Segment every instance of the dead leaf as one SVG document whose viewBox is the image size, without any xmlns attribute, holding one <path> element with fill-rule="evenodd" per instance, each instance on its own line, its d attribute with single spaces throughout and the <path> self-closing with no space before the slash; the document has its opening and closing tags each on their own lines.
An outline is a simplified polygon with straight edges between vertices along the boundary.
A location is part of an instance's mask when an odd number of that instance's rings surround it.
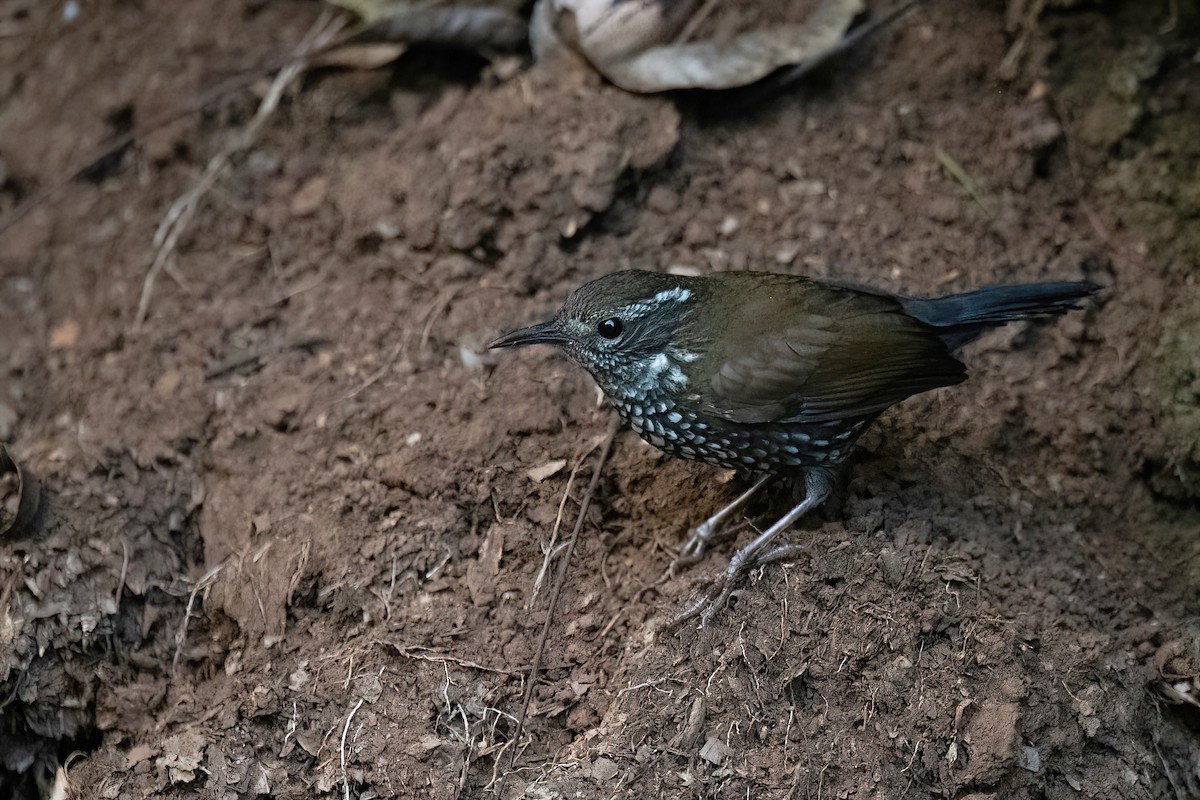
<svg viewBox="0 0 1200 800">
<path fill-rule="evenodd" d="M 479 549 L 478 559 L 467 566 L 466 583 L 474 604 L 480 606 L 487 604 L 494 598 L 497 591 L 497 577 L 500 571 L 500 563 L 503 557 L 505 541 L 505 525 L 492 525 Z"/>
<path fill-rule="evenodd" d="M 398 59 L 408 49 L 404 43 L 377 42 L 375 43 L 352 43 L 333 48 L 321 54 L 313 60 L 314 66 L 339 68 L 353 70 L 372 70 L 384 67 Z"/>
<path fill-rule="evenodd" d="M 332 5 L 345 9 L 358 16 L 365 24 L 369 25 L 380 18 L 388 7 L 394 4 L 389 0 L 326 0 Z"/>
<path fill-rule="evenodd" d="M 126 763 L 126 769 L 131 770 L 139 764 L 149 759 L 158 753 L 158 748 L 147 744 L 139 744 L 131 748 L 127 754 Z"/>
<path fill-rule="evenodd" d="M 852 23 L 865 7 L 864 0 L 812 0 L 815 7 L 803 20 L 702 39 L 691 39 L 695 28 L 704 27 L 703 16 L 726 13 L 735 19 L 744 10 L 741 4 L 687 4 L 668 7 L 663 3 L 608 0 L 606 14 L 596 10 L 605 4 L 589 2 L 585 13 L 582 0 L 540 0 L 534 12 L 532 37 L 539 60 L 567 48 L 577 50 L 594 68 L 618 86 L 631 92 L 650 93 L 686 88 L 725 89 L 751 84 L 783 67 L 817 62 L 840 50 Z M 712 23 L 709 27 L 721 31 L 721 24 Z"/>
<path fill-rule="evenodd" d="M 156 759 L 156 763 L 160 770 L 165 771 L 169 783 L 188 783 L 195 779 L 197 773 L 204 761 L 204 753 L 209 743 L 199 731 L 192 730 L 180 733 L 166 739 L 162 745 L 163 755 Z"/>
<path fill-rule="evenodd" d="M 700 751 L 699 756 L 710 763 L 719 766 L 727 759 L 731 752 L 730 748 L 715 735 L 708 739 Z"/>
<path fill-rule="evenodd" d="M 417 3 L 393 3 L 364 30 L 363 37 L 394 42 L 416 42 L 451 45 L 471 49 L 496 49 L 511 50 L 521 47 L 528 38 L 528 23 L 524 18 L 509 10 L 495 5 L 442 3 L 442 4 L 425 1 Z"/>
<path fill-rule="evenodd" d="M 361 18 L 364 27 L 360 37 L 368 40 L 395 43 L 421 43 L 446 44 L 471 49 L 498 49 L 511 50 L 521 47 L 528 38 L 528 22 L 516 11 L 521 4 L 496 0 L 490 3 L 425 0 L 327 0 L 334 5 L 347 9 Z"/>
<path fill-rule="evenodd" d="M 529 478 L 534 481 L 540 483 L 564 469 L 567 463 L 566 459 L 557 459 L 537 467 L 531 468 L 525 472 Z"/>
<path fill-rule="evenodd" d="M 619 768 L 615 762 L 608 758 L 600 757 L 593 762 L 591 773 L 593 778 L 602 782 L 607 782 L 615 779 L 620 773 Z"/>
<path fill-rule="evenodd" d="M 22 471 L 9 454 L 4 445 L 0 442 L 0 539 L 9 534 L 18 535 L 26 532 L 33 524 L 39 511 L 41 496 L 40 484 L 31 474 Z"/>
<path fill-rule="evenodd" d="M 321 752 L 322 737 L 320 731 L 300 731 L 295 737 L 301 748 L 307 753 L 314 758 L 318 757 Z"/>
</svg>

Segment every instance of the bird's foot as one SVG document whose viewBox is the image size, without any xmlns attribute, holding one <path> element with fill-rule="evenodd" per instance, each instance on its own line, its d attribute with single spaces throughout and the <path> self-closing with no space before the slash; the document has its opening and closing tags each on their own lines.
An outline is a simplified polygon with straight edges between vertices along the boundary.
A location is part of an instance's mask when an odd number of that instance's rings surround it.
<svg viewBox="0 0 1200 800">
<path fill-rule="evenodd" d="M 690 535 L 683 545 L 677 558 L 671 563 L 667 574 L 673 578 L 681 568 L 696 563 L 702 558 L 708 547 L 720 539 L 730 536 L 734 533 L 734 528 L 726 527 L 725 523 L 744 506 L 773 479 L 774 475 L 763 475 L 736 499 L 690 531 Z"/>
<path fill-rule="evenodd" d="M 672 620 L 671 627 L 676 627 L 698 616 L 700 617 L 700 628 L 706 627 L 717 611 L 726 605 L 734 589 L 754 566 L 755 561 L 753 552 L 747 552 L 747 548 L 736 553 L 729 563 L 724 573 L 711 583 L 697 600 Z"/>
<path fill-rule="evenodd" d="M 686 609 L 671 620 L 669 627 L 676 628 L 699 616 L 700 617 L 699 628 L 706 627 L 718 609 L 725 605 L 732 594 L 734 584 L 729 578 L 727 572 L 710 584 L 701 596 Z"/>
<path fill-rule="evenodd" d="M 806 495 L 805 499 L 754 540 L 735 553 L 722 576 L 709 587 L 699 599 L 672 620 L 671 627 L 676 627 L 698 616 L 701 618 L 700 627 L 706 626 L 716 612 L 726 604 L 734 589 L 754 567 L 788 558 L 803 548 L 791 545 L 774 545 L 780 534 L 808 511 L 823 502 L 830 492 L 833 474 L 827 470 L 813 470 L 805 473 Z"/>
<path fill-rule="evenodd" d="M 800 545 L 781 545 L 761 554 L 747 551 L 749 547 L 735 554 L 724 573 L 711 583 L 697 600 L 670 621 L 669 627 L 675 628 L 699 616 L 699 628 L 705 628 L 719 610 L 723 609 L 735 592 L 739 584 L 755 569 L 775 562 L 792 560 L 799 554 L 807 552 L 807 548 Z"/>
<path fill-rule="evenodd" d="M 730 532 L 722 530 L 719 520 L 709 519 L 693 528 L 680 550 L 678 555 L 671 563 L 668 569 L 669 577 L 674 578 L 685 567 L 693 565 L 701 560 L 709 547 L 718 540 L 727 536 Z"/>
</svg>

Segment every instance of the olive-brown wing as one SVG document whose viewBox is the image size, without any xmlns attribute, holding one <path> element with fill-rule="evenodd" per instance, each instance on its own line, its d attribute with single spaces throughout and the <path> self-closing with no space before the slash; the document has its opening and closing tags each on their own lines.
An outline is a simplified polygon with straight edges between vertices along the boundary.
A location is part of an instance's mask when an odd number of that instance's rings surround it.
<svg viewBox="0 0 1200 800">
<path fill-rule="evenodd" d="M 965 367 L 954 357 L 933 329 L 897 310 L 877 309 L 840 318 L 816 313 L 797 315 L 783 329 L 767 330 L 741 343 L 724 357 L 712 373 L 707 411 L 729 420 L 749 424 L 776 422 L 818 422 L 850 419 L 875 414 L 912 395 L 938 387 L 957 384 L 966 378 Z"/>
</svg>

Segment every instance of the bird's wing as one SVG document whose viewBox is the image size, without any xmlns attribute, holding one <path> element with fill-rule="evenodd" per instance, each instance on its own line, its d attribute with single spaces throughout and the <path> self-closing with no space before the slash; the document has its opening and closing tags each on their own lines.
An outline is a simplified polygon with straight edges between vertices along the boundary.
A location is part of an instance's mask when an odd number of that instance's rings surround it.
<svg viewBox="0 0 1200 800">
<path fill-rule="evenodd" d="M 812 313 L 795 316 L 782 329 L 762 330 L 724 354 L 711 379 L 711 401 L 706 410 L 730 421 L 750 424 L 774 422 L 817 422 L 850 419 L 875 414 L 916 393 L 961 382 L 967 376 L 963 365 L 954 357 L 933 330 L 899 310 L 875 306 L 872 310 L 837 316 Z"/>
</svg>

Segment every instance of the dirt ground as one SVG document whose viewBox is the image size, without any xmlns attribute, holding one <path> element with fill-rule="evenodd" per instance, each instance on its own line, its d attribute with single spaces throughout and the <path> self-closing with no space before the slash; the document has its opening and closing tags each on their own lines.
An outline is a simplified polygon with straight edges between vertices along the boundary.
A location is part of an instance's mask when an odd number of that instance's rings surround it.
<svg viewBox="0 0 1200 800">
<path fill-rule="evenodd" d="M 317 70 L 286 96 L 255 145 L 215 184 L 136 323 L 156 225 L 254 111 L 273 70 L 323 10 L 310 0 L 94 1 L 66 20 L 63 4 L 16 1 L 0 6 L 0 438 L 45 488 L 44 517 L 34 531 L 0 540 L 0 798 L 41 797 L 63 763 L 75 797 L 766 798 L 1200 798 L 1200 707 L 1187 701 L 1200 669 L 1200 20 L 1191 2 L 929 2 L 874 41 L 784 92 L 634 97 L 588 78 L 417 46 L 389 70 Z M 969 350 L 970 382 L 905 402 L 868 434 L 830 505 L 789 535 L 807 554 L 760 571 L 709 629 L 661 630 L 723 564 L 732 543 L 676 577 L 658 583 L 687 529 L 743 488 L 746 478 L 663 457 L 627 432 L 617 437 L 574 551 L 523 731 L 515 726 L 557 563 L 540 576 L 560 508 L 568 535 L 610 418 L 585 373 L 547 351 L 485 353 L 491 336 L 545 316 L 582 281 L 625 266 L 698 270 L 762 268 L 832 277 L 920 295 L 1009 281 L 1089 278 L 1107 289 L 1085 314 L 995 333 Z M 792 499 L 781 489 L 749 510 L 760 527 Z M 252 87 L 157 124 L 248 74 Z M 107 141 L 130 132 L 134 141 L 68 181 Z"/>
</svg>

